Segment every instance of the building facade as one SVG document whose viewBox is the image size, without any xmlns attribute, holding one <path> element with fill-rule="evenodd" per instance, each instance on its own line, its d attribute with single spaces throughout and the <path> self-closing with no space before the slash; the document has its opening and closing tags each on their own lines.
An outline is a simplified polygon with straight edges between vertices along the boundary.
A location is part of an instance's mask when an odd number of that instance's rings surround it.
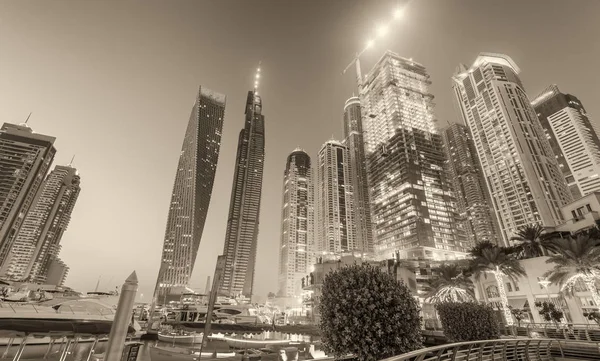
<svg viewBox="0 0 600 361">
<path fill-rule="evenodd" d="M 205 88 L 200 87 L 198 94 L 189 119 L 177 168 L 168 216 L 162 253 L 162 263 L 167 266 L 158 283 L 158 294 L 161 300 L 165 299 L 168 295 L 176 295 L 182 292 L 188 286 L 195 262 L 209 208 L 220 149 L 221 139 L 226 101 L 226 96 Z"/>
<path fill-rule="evenodd" d="M 479 242 L 487 241 L 498 244 L 503 244 L 502 237 L 498 237 L 501 233 L 497 226 L 496 217 L 492 210 L 492 204 L 478 160 L 474 142 L 468 128 L 464 125 L 456 123 L 446 128 L 442 133 L 447 160 L 446 163 L 456 199 L 460 220 L 463 224 L 468 242 L 473 245 Z"/>
<path fill-rule="evenodd" d="M 262 112 L 262 100 L 255 90 L 248 92 L 245 113 L 245 124 L 239 135 L 234 177 L 223 253 L 226 257 L 225 268 L 219 291 L 222 295 L 231 296 L 242 295 L 246 297 L 252 297 L 255 268 L 257 245 L 265 152 L 265 131 L 264 116 Z"/>
<path fill-rule="evenodd" d="M 278 282 L 279 284 L 278 297 L 293 297 L 301 295 L 301 278 L 308 272 L 315 261 L 314 228 L 314 207 L 313 198 L 314 192 L 310 156 L 301 149 L 297 149 L 288 156 L 284 175 L 281 235 Z"/>
<path fill-rule="evenodd" d="M 555 155 L 563 175 L 574 199 L 577 199 L 592 192 L 600 191 L 600 140 L 592 122 L 579 99 L 572 95 L 562 93 L 556 85 L 551 85 L 538 96 L 532 102 L 546 136 Z"/>
<path fill-rule="evenodd" d="M 55 137 L 35 133 L 26 124 L 18 125 L 5 123 L 0 130 L 0 274 L 7 269 L 7 261 L 18 231 L 35 198 L 42 183 L 50 167 L 56 152 L 54 145 Z"/>
<path fill-rule="evenodd" d="M 354 200 L 353 200 L 356 229 L 356 237 L 357 249 L 364 253 L 373 253 L 373 233 L 368 182 L 366 164 L 362 124 L 362 120 L 360 98 L 356 97 L 352 97 L 346 101 L 344 108 L 343 128 L 344 134 L 344 144 L 348 147 L 350 159 L 352 183 Z"/>
<path fill-rule="evenodd" d="M 317 208 L 316 236 L 318 255 L 337 254 L 343 252 L 354 251 L 362 254 L 362 250 L 358 248 L 357 233 L 354 210 L 354 201 L 350 155 L 349 148 L 337 141 L 331 140 L 323 145 L 318 154 L 318 164 L 316 185 L 317 189 L 316 197 Z"/>
<path fill-rule="evenodd" d="M 561 223 L 563 219 L 559 208 L 571 200 L 571 196 L 554 155 L 535 112 L 528 99 L 518 74 L 520 70 L 510 57 L 501 54 L 481 53 L 469 70 L 462 64 L 453 78 L 453 85 L 461 115 L 471 131 L 484 176 L 490 193 L 503 237 L 507 243 L 520 227 L 536 223 L 546 226 L 553 226 Z"/>
<path fill-rule="evenodd" d="M 52 262 L 58 257 L 61 239 L 68 226 L 74 208 L 80 192 L 80 177 L 76 169 L 70 166 L 63 166 L 57 165 L 48 175 L 44 181 L 33 205 L 27 214 L 17 234 L 7 262 L 8 267 L 4 275 L 10 279 L 17 281 L 27 280 L 31 282 L 45 283 Z"/>
<path fill-rule="evenodd" d="M 49 266 L 45 283 L 46 284 L 50 285 L 63 286 L 65 282 L 69 272 L 69 268 L 62 260 L 58 258 L 54 258 Z"/>
<path fill-rule="evenodd" d="M 433 95 L 429 92 L 430 78 L 424 66 L 388 51 L 365 77 L 359 80 L 359 90 L 362 107 L 362 120 L 373 223 L 376 231 L 376 254 L 379 259 L 391 258 L 398 250 L 402 259 L 427 259 L 438 260 L 462 258 L 469 246 L 463 230 L 459 229 L 455 201 L 444 167 L 445 158 L 442 140 L 435 127 Z"/>
</svg>

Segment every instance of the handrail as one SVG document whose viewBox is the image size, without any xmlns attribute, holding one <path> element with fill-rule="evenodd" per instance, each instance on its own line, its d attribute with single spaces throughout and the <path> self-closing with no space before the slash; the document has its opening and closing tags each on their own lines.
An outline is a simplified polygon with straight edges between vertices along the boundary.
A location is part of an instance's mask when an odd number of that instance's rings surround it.
<svg viewBox="0 0 600 361">
<path fill-rule="evenodd" d="M 540 337 L 551 339 L 596 342 L 600 342 L 600 326 L 592 324 L 557 324 L 546 323 L 544 324 L 528 324 L 524 326 L 518 327 L 515 326 L 507 328 L 509 335 L 518 337 L 521 336 L 533 338 Z"/>
<path fill-rule="evenodd" d="M 566 357 L 583 360 L 596 359 L 600 358 L 600 343 L 590 342 L 581 342 L 550 339 L 537 339 L 517 338 L 454 343 L 422 349 L 388 358 L 381 361 L 453 361 L 457 360 L 468 361 L 518 360 L 539 361 L 552 361 L 556 357 Z"/>
</svg>

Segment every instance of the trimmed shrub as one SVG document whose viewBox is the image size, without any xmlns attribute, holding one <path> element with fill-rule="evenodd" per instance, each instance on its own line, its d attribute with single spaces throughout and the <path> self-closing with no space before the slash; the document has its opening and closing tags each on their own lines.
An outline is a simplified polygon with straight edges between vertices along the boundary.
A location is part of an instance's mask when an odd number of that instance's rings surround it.
<svg viewBox="0 0 600 361">
<path fill-rule="evenodd" d="M 446 302 L 435 305 L 445 334 L 450 342 L 457 342 L 496 339 L 499 338 L 499 328 L 495 317 L 494 310 L 489 306 L 484 304 L 472 302 Z"/>
<path fill-rule="evenodd" d="M 392 276 L 368 264 L 343 267 L 327 274 L 323 282 L 320 309 L 321 316 L 320 325 L 324 350 L 328 353 L 339 357 L 352 354 L 360 360 L 375 361 L 422 348 L 422 341 L 418 303 L 404 284 L 395 280 Z"/>
</svg>

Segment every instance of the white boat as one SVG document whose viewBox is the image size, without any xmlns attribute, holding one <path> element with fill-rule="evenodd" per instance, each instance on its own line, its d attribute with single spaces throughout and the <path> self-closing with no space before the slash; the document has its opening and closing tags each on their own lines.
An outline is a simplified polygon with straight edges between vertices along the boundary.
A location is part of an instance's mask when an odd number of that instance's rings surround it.
<svg viewBox="0 0 600 361">
<path fill-rule="evenodd" d="M 193 352 L 188 349 L 179 348 L 175 347 L 162 347 L 150 346 L 150 355 L 151 359 L 163 359 L 167 358 L 173 361 L 195 361 L 199 359 L 200 353 L 198 352 Z M 216 352 L 216 359 L 231 358 L 236 356 L 235 352 Z M 215 353 L 213 352 L 201 352 L 202 359 L 210 358 L 214 359 Z"/>
<path fill-rule="evenodd" d="M 268 323 L 267 319 L 259 315 L 257 308 L 250 305 L 215 305 L 213 312 L 213 323 L 222 323 L 245 324 L 255 325 L 258 324 Z M 184 307 L 172 311 L 175 313 L 173 323 L 203 323 L 206 321 L 207 311 L 207 306 L 193 305 L 185 305 Z"/>
<path fill-rule="evenodd" d="M 203 337 L 203 333 L 188 333 L 182 334 L 175 332 L 159 332 L 158 337 L 159 341 L 166 342 L 166 343 L 183 344 L 189 345 L 198 344 L 202 343 Z"/>
</svg>

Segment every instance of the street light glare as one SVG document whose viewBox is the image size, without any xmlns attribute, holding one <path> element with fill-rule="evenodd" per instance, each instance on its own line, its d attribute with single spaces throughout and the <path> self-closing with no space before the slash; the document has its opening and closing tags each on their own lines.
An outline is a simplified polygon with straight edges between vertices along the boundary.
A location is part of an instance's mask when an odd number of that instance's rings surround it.
<svg viewBox="0 0 600 361">
<path fill-rule="evenodd" d="M 389 29 L 388 26 L 384 25 L 380 25 L 377 29 L 377 35 L 381 37 L 386 35 L 387 34 Z"/>
<path fill-rule="evenodd" d="M 366 46 L 368 48 L 372 47 L 374 45 L 374 41 L 372 40 L 368 40 Z"/>
<path fill-rule="evenodd" d="M 398 8 L 394 11 L 393 15 L 395 19 L 399 19 L 399 18 L 403 17 L 404 13 L 404 10 L 402 8 Z"/>
</svg>

